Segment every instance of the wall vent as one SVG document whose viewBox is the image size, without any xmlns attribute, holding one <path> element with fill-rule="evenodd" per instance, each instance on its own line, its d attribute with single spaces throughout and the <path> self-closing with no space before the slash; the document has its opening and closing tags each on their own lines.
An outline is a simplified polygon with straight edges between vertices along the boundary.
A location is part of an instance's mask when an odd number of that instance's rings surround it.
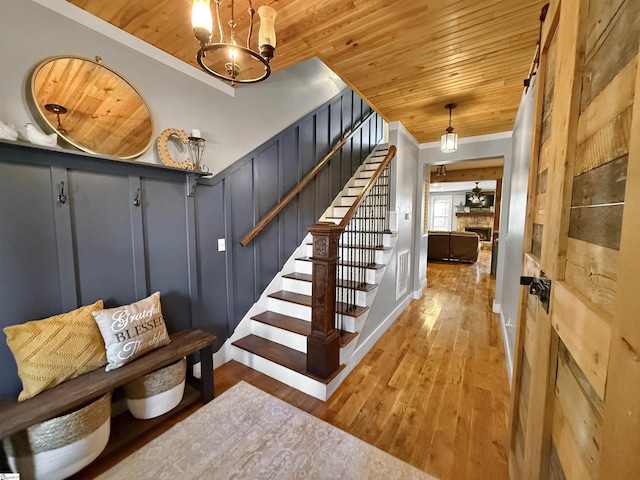
<svg viewBox="0 0 640 480">
<path fill-rule="evenodd" d="M 408 249 L 398 253 L 397 262 L 397 279 L 396 300 L 398 300 L 408 292 L 409 288 L 409 250 Z"/>
</svg>

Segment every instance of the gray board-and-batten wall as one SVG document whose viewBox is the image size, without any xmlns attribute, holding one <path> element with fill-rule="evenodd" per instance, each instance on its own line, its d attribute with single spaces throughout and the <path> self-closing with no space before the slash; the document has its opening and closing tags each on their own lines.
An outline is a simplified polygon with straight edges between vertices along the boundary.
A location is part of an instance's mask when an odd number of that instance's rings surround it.
<svg viewBox="0 0 640 480">
<path fill-rule="evenodd" d="M 0 141 L 0 327 L 44 318 L 104 299 L 106 308 L 131 303 L 159 290 L 169 332 L 192 327 L 206 329 L 218 337 L 216 349 L 221 346 L 300 242 L 371 150 L 383 137 L 383 119 L 375 113 L 327 166 L 249 246 L 242 247 L 238 241 L 353 127 L 371 112 L 370 107 L 348 88 L 209 180 L 200 178 L 194 188 L 193 173 L 145 163 L 97 158 L 74 152 L 39 149 L 27 144 Z M 21 388 L 16 365 L 6 342 L 0 342 L 0 398 L 16 397 Z M 226 239 L 226 251 L 218 252 L 219 238 Z M 63 181 L 66 203 L 59 201 Z M 140 206 L 133 205 L 139 191 Z"/>
</svg>

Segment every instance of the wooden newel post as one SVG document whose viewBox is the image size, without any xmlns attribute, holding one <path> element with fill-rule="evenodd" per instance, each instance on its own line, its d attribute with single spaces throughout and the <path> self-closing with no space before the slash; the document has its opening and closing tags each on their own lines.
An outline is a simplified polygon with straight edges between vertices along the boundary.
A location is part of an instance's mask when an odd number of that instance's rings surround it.
<svg viewBox="0 0 640 480">
<path fill-rule="evenodd" d="M 311 332 L 307 341 L 307 371 L 323 378 L 327 378 L 338 369 L 340 352 L 339 343 L 339 334 L 334 325 L 334 321 L 336 310 L 336 274 L 338 255 L 338 241 L 343 228 L 333 223 L 327 222 L 320 222 L 307 228 L 313 236 L 313 255 L 311 260 L 313 265 L 312 284 L 312 319 Z"/>
</svg>

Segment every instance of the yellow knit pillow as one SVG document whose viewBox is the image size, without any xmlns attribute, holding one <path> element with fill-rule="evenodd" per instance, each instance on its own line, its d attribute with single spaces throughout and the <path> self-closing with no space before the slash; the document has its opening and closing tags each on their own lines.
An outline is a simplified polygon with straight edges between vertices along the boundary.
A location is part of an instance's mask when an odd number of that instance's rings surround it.
<svg viewBox="0 0 640 480">
<path fill-rule="evenodd" d="M 18 368 L 18 373 L 23 385 L 23 389 L 17 398 L 21 401 L 34 396 L 64 381 L 106 365 L 106 354 L 103 339 L 91 313 L 104 307 L 101 299 L 92 305 L 87 305 L 70 312 L 43 319 L 6 327 L 3 330 L 7 337 L 7 343 L 13 354 Z"/>
</svg>

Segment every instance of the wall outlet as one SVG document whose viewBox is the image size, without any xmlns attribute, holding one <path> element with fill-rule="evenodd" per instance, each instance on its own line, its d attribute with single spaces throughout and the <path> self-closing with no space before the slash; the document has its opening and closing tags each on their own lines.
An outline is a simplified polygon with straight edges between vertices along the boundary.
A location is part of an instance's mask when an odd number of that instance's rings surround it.
<svg viewBox="0 0 640 480">
<path fill-rule="evenodd" d="M 220 252 L 224 252 L 226 249 L 226 243 L 225 238 L 219 238 L 218 241 L 218 251 Z"/>
</svg>

